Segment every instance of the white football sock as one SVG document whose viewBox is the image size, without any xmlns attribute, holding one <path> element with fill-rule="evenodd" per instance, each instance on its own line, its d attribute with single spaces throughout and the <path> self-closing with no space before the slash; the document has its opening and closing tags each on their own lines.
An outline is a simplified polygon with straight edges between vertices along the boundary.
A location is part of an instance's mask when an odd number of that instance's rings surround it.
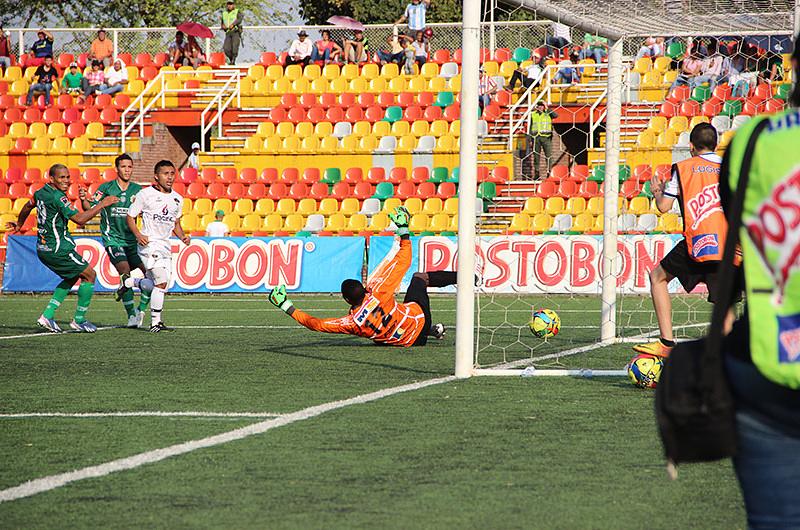
<svg viewBox="0 0 800 530">
<path fill-rule="evenodd" d="M 157 287 L 154 287 L 152 291 L 150 303 L 151 305 L 151 326 L 161 322 L 161 312 L 163 308 L 165 294 L 165 290 Z"/>
</svg>

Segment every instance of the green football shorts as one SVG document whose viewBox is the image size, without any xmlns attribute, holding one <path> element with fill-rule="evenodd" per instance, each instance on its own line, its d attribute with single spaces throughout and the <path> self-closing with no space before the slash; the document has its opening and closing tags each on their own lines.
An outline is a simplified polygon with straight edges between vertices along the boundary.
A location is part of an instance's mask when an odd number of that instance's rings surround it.
<svg viewBox="0 0 800 530">
<path fill-rule="evenodd" d="M 108 246 L 104 248 L 109 257 L 112 264 L 116 265 L 121 262 L 127 262 L 129 265 L 131 270 L 138 268 L 143 268 L 142 262 L 137 250 L 136 244 L 124 247 L 120 246 Z"/>
<path fill-rule="evenodd" d="M 38 251 L 37 253 L 41 262 L 51 270 L 63 279 L 68 280 L 76 278 L 89 266 L 88 262 L 79 254 L 74 249 L 69 251 L 52 252 Z"/>
</svg>

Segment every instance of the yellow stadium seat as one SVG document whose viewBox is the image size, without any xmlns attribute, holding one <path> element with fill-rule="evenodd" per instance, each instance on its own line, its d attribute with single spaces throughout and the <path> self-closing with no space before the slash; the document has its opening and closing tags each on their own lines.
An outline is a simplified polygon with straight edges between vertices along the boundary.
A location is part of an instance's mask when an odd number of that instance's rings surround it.
<svg viewBox="0 0 800 530">
<path fill-rule="evenodd" d="M 14 200 L 13 207 L 12 209 L 14 214 L 18 214 L 21 210 L 30 200 L 28 197 L 21 197 Z"/>
<path fill-rule="evenodd" d="M 663 116 L 655 116 L 650 119 L 648 125 L 648 129 L 652 130 L 656 134 L 660 133 L 667 129 L 668 123 L 667 118 Z"/>
<path fill-rule="evenodd" d="M 656 140 L 656 146 L 663 148 L 672 148 L 676 144 L 677 140 L 677 135 L 671 130 L 668 129 L 663 132 L 659 134 Z"/>
<path fill-rule="evenodd" d="M 11 83 L 11 86 L 9 87 L 8 94 L 11 96 L 18 96 L 27 94 L 29 87 L 27 80 L 23 79 L 17 79 Z"/>
<path fill-rule="evenodd" d="M 370 135 L 362 137 L 359 142 L 358 150 L 363 153 L 368 154 L 373 152 L 378 146 L 379 141 L 378 138 L 370 134 Z"/>
<path fill-rule="evenodd" d="M 274 81 L 273 81 L 268 93 L 272 95 L 280 95 L 292 92 L 292 82 L 287 79 L 283 77 Z"/>
<path fill-rule="evenodd" d="M 302 77 L 292 81 L 291 86 L 291 92 L 297 94 L 302 94 L 308 92 L 310 84 L 308 80 Z M 298 66 L 296 65 L 290 65 L 293 66 Z"/>
<path fill-rule="evenodd" d="M 12 138 L 17 138 L 26 137 L 28 130 L 27 125 L 23 122 L 14 122 L 10 124 L 8 132 L 8 136 Z"/>
<path fill-rule="evenodd" d="M 485 73 L 489 76 L 493 76 L 498 75 L 499 70 L 499 66 L 497 62 L 493 61 L 485 61 L 482 65 Z"/>
<path fill-rule="evenodd" d="M 275 81 L 283 77 L 284 77 L 283 66 L 275 64 L 276 65 L 271 65 L 267 67 L 265 75 L 270 81 Z"/>
<path fill-rule="evenodd" d="M 0 153 L 4 154 L 8 153 L 8 151 L 14 147 L 14 141 L 11 137 L 7 136 L 2 136 L 4 137 L 0 137 Z"/>
<path fill-rule="evenodd" d="M 457 144 L 456 138 L 450 135 L 444 135 L 444 136 L 437 138 L 436 145 L 434 152 L 445 153 L 450 153 L 457 152 Z"/>
<path fill-rule="evenodd" d="M 28 151 L 29 154 L 45 154 L 49 152 L 51 145 L 51 140 L 46 136 L 41 136 L 34 139 L 31 147 Z M 37 125 L 36 123 L 31 125 Z M 43 126 L 45 124 L 40 124 Z"/>
<path fill-rule="evenodd" d="M 368 86 L 368 92 L 375 94 L 379 94 L 387 90 L 387 82 L 385 78 L 381 77 L 377 77 L 370 80 Z"/>
<path fill-rule="evenodd" d="M 301 78 L 303 74 L 303 70 L 301 65 L 296 64 L 292 64 L 285 67 L 283 74 L 283 78 L 284 77 L 291 81 L 294 81 Z"/>
<path fill-rule="evenodd" d="M 358 94 L 365 92 L 367 92 L 367 82 L 364 78 L 358 77 L 349 81 L 348 88 L 347 92 L 352 92 Z"/>
<path fill-rule="evenodd" d="M 668 212 L 659 216 L 659 226 L 662 227 L 661 231 L 673 233 L 678 233 L 683 231 L 682 219 L 675 213 Z"/>
<path fill-rule="evenodd" d="M 241 230 L 250 233 L 260 230 L 261 222 L 261 217 L 256 214 L 252 213 L 244 216 L 242 220 L 241 226 Z"/>
<path fill-rule="evenodd" d="M 189 213 L 193 213 L 193 209 L 192 200 L 190 199 L 184 198 L 183 202 L 182 203 L 182 215 L 185 215 Z"/>
<path fill-rule="evenodd" d="M 254 64 L 248 68 L 247 77 L 254 81 L 254 82 L 264 78 L 266 72 L 264 66 L 260 64 Z"/>
<path fill-rule="evenodd" d="M 670 85 L 674 82 L 678 75 L 678 70 L 669 70 L 664 73 L 662 80 L 662 85 Z"/>
<path fill-rule="evenodd" d="M 33 78 L 38 67 L 34 66 L 30 66 L 25 68 L 24 74 L 23 78 L 29 82 L 32 81 Z"/>
<path fill-rule="evenodd" d="M 305 66 L 303 70 L 303 76 L 310 81 L 316 80 L 321 77 L 321 69 L 319 65 L 312 63 Z"/>
<path fill-rule="evenodd" d="M 282 140 L 279 136 L 275 135 L 267 138 L 264 142 L 262 149 L 263 152 L 273 154 L 277 153 L 280 151 L 282 144 Z"/>
<path fill-rule="evenodd" d="M 427 230 L 429 223 L 429 218 L 427 214 L 417 214 L 412 216 L 409 225 L 409 230 L 413 233 L 418 234 Z"/>
<path fill-rule="evenodd" d="M 368 81 L 380 76 L 380 74 L 378 65 L 374 63 L 368 63 L 364 64 L 361 70 L 360 77 L 361 77 Z"/>
<path fill-rule="evenodd" d="M 328 92 L 329 82 L 325 77 L 320 77 L 310 82 L 309 88 L 309 92 L 313 94 L 320 94 Z"/>
<path fill-rule="evenodd" d="M 601 232 L 603 231 L 604 225 L 604 216 L 602 215 L 597 215 L 594 219 L 594 223 L 592 227 L 592 231 Z"/>
<path fill-rule="evenodd" d="M 346 92 L 348 85 L 348 81 L 342 77 L 340 77 L 330 81 L 329 92 L 339 94 Z"/>
<path fill-rule="evenodd" d="M 197 230 L 200 222 L 199 216 L 193 213 L 189 213 L 187 214 L 183 214 L 180 219 L 180 223 L 183 230 L 188 233 Z"/>
<path fill-rule="evenodd" d="M 283 140 L 278 152 L 285 154 L 296 154 L 301 152 L 301 141 L 299 137 L 295 136 L 289 136 Z"/>
<path fill-rule="evenodd" d="M 322 71 L 322 75 L 325 79 L 332 80 L 338 78 L 340 75 L 340 69 L 339 65 L 335 64 L 329 64 L 325 65 Z"/>
<path fill-rule="evenodd" d="M 394 197 L 385 200 L 383 206 L 382 211 L 388 213 L 392 212 L 398 207 L 402 205 L 401 199 Z"/>
<path fill-rule="evenodd" d="M 318 208 L 317 212 L 323 215 L 328 216 L 338 212 L 339 209 L 337 199 L 330 197 L 326 197 L 321 200 Z"/>
<path fill-rule="evenodd" d="M 396 153 L 411 153 L 416 147 L 418 142 L 416 137 L 411 135 L 403 135 L 399 140 L 397 146 L 395 150 Z"/>
<path fill-rule="evenodd" d="M 60 122 L 54 122 L 50 124 L 47 128 L 47 133 L 48 137 L 54 139 L 58 137 L 62 137 L 66 135 L 66 128 L 65 124 L 59 121 Z"/>
<path fill-rule="evenodd" d="M 232 201 L 227 198 L 219 198 L 214 201 L 213 207 L 213 211 L 221 210 L 227 214 L 232 213 L 233 209 Z"/>
<path fill-rule="evenodd" d="M 694 127 L 700 123 L 709 123 L 710 121 L 708 117 L 706 116 L 693 116 L 689 124 L 688 130 L 691 131 Z"/>
<path fill-rule="evenodd" d="M 296 204 L 294 199 L 288 198 L 283 198 L 278 200 L 275 211 L 278 214 L 284 216 L 295 213 L 296 209 Z"/>
<path fill-rule="evenodd" d="M 317 208 L 316 201 L 311 198 L 302 198 L 297 205 L 297 213 L 306 216 L 313 214 L 317 212 Z"/>
<path fill-rule="evenodd" d="M 665 56 L 661 56 L 656 58 L 653 65 L 653 69 L 660 72 L 667 72 L 670 68 L 672 61 L 670 57 Z"/>
<path fill-rule="evenodd" d="M 637 135 L 636 142 L 637 147 L 642 148 L 652 148 L 655 144 L 656 137 L 653 131 L 649 129 L 645 129 L 647 130 L 642 131 Z"/>
<path fill-rule="evenodd" d="M 392 124 L 386 121 L 376 121 L 373 125 L 371 133 L 378 137 L 388 136 L 392 134 L 391 132 Z"/>
<path fill-rule="evenodd" d="M 414 215 L 422 212 L 423 206 L 422 200 L 417 197 L 413 197 L 406 199 L 404 205 L 408 210 L 410 214 Z"/>
<path fill-rule="evenodd" d="M 396 77 L 391 79 L 389 83 L 389 91 L 395 93 L 400 93 L 406 91 L 406 78 L 402 77 Z M 27 84 L 25 89 L 27 92 Z"/>
<path fill-rule="evenodd" d="M 389 225 L 389 221 L 387 213 L 380 212 L 371 216 L 368 227 L 368 230 L 372 232 L 380 232 L 386 230 Z"/>
<path fill-rule="evenodd" d="M 575 216 L 585 211 L 586 207 L 586 199 L 582 197 L 568 197 L 566 205 L 566 211 L 572 215 Z"/>
<path fill-rule="evenodd" d="M 86 127 L 86 134 L 87 138 L 94 139 L 100 138 L 105 135 L 104 131 L 104 127 L 102 123 L 98 122 L 90 122 Z"/>
<path fill-rule="evenodd" d="M 429 122 L 422 120 L 417 120 L 412 123 L 411 128 L 411 134 L 417 137 L 424 136 L 429 134 Z"/>
<path fill-rule="evenodd" d="M 448 214 L 451 216 L 458 214 L 458 197 L 450 197 L 445 200 L 443 207 L 443 212 Z"/>
<path fill-rule="evenodd" d="M 333 132 L 333 125 L 329 122 L 320 122 L 315 125 L 314 130 L 314 134 L 324 139 L 327 136 L 331 136 Z"/>
<path fill-rule="evenodd" d="M 71 154 L 82 154 L 90 150 L 91 146 L 89 141 L 86 136 L 81 136 L 73 139 L 69 152 Z"/>
<path fill-rule="evenodd" d="M 314 125 L 310 122 L 301 122 L 296 125 L 295 130 L 295 135 L 301 138 L 305 138 L 311 136 L 313 136 L 314 132 Z"/>
<path fill-rule="evenodd" d="M 390 80 L 399 76 L 399 68 L 398 64 L 394 63 L 386 63 L 381 68 L 380 76 Z"/>
<path fill-rule="evenodd" d="M 648 197 L 638 196 L 631 198 L 629 206 L 629 212 L 634 214 L 639 215 L 646 213 L 650 213 L 650 203 Z"/>
<path fill-rule="evenodd" d="M 603 215 L 603 206 L 604 202 L 602 197 L 591 197 L 587 204 L 587 211 L 594 216 Z"/>
<path fill-rule="evenodd" d="M 343 199 L 338 210 L 346 216 L 350 216 L 359 212 L 360 209 L 359 200 L 353 197 L 348 197 Z"/>
<path fill-rule="evenodd" d="M 434 120 L 430 125 L 428 134 L 432 135 L 437 138 L 449 133 L 449 123 L 445 120 Z"/>
<path fill-rule="evenodd" d="M 228 227 L 232 231 L 240 230 L 239 229 L 241 223 L 241 219 L 239 215 L 234 213 L 229 213 L 231 214 L 227 214 L 223 217 L 223 221 Z"/>
<path fill-rule="evenodd" d="M 22 70 L 20 66 L 11 66 L 7 68 L 3 79 L 8 82 L 13 82 L 17 80 L 22 78 Z"/>
<path fill-rule="evenodd" d="M 441 198 L 435 197 L 430 197 L 424 201 L 423 212 L 430 215 L 434 215 L 443 212 L 443 202 Z"/>
<path fill-rule="evenodd" d="M 358 150 L 358 146 L 359 138 L 355 135 L 349 135 L 342 138 L 341 142 L 338 148 L 338 152 L 344 154 L 354 154 Z"/>
<path fill-rule="evenodd" d="M 552 218 L 549 214 L 545 213 L 539 213 L 534 216 L 532 222 L 532 230 L 536 232 L 543 232 L 550 229 L 552 225 Z"/>
<path fill-rule="evenodd" d="M 369 122 L 365 121 L 360 121 L 353 124 L 352 131 L 352 136 L 359 138 L 370 135 L 372 132 L 372 128 Z"/>
<path fill-rule="evenodd" d="M 646 74 L 652 70 L 653 63 L 651 59 L 647 57 L 642 57 L 635 61 L 633 70 L 641 74 Z"/>
<path fill-rule="evenodd" d="M 241 216 L 244 216 L 253 213 L 253 207 L 254 207 L 252 199 L 246 198 L 236 199 L 233 212 Z"/>
<path fill-rule="evenodd" d="M 54 139 L 51 148 L 51 153 L 58 155 L 63 155 L 68 153 L 70 149 L 70 141 L 68 137 L 64 136 L 61 136 Z"/>
<path fill-rule="evenodd" d="M 445 78 L 439 77 L 434 77 L 428 80 L 428 91 L 436 93 L 442 92 L 448 90 L 447 81 Z"/>
<path fill-rule="evenodd" d="M 530 230 L 531 219 L 529 215 L 525 213 L 516 213 L 512 218 L 511 222 L 509 226 L 508 231 L 514 233 L 526 232 Z"/>
<path fill-rule="evenodd" d="M 430 219 L 429 223 L 428 230 L 439 233 L 448 230 L 450 222 L 450 217 L 446 214 L 442 213 L 438 213 L 433 215 Z"/>
<path fill-rule="evenodd" d="M 276 128 L 275 133 L 279 138 L 283 139 L 290 136 L 293 136 L 295 133 L 294 125 L 290 122 L 283 121 L 285 122 L 279 122 Z"/>
<path fill-rule="evenodd" d="M 201 217 L 204 215 L 211 213 L 213 205 L 211 199 L 203 197 L 195 200 L 193 204 L 193 209 L 194 213 Z"/>
<path fill-rule="evenodd" d="M 437 63 L 431 62 L 426 62 L 422 67 L 420 74 L 425 80 L 430 79 L 439 76 L 439 67 Z"/>
<path fill-rule="evenodd" d="M 289 215 L 284 218 L 283 229 L 290 232 L 295 233 L 303 229 L 305 225 L 305 218 L 299 214 L 295 213 Z"/>
<path fill-rule="evenodd" d="M 27 136 L 35 140 L 47 135 L 47 125 L 42 122 L 35 122 L 30 125 L 28 131 Z"/>
<path fill-rule="evenodd" d="M 248 78 L 244 77 L 245 78 L 240 78 L 240 92 L 242 96 L 252 96 L 255 92 L 255 83 Z M 271 85 L 272 81 L 266 78 L 258 80 L 263 83 L 261 90 L 262 95 L 268 93 L 271 89 Z"/>
<path fill-rule="evenodd" d="M 273 199 L 262 198 L 257 201 L 255 207 L 255 213 L 256 213 L 262 216 L 265 216 L 274 212 L 275 207 Z"/>
<path fill-rule="evenodd" d="M 591 231 L 594 222 L 594 218 L 590 213 L 586 212 L 582 212 L 574 217 L 573 221 L 572 230 L 580 232 L 584 232 Z"/>
<path fill-rule="evenodd" d="M 6 214 L 12 212 L 13 205 L 11 199 L 3 197 L 4 198 L 0 198 L 0 214 Z"/>
<path fill-rule="evenodd" d="M 670 130 L 677 134 L 681 133 L 688 130 L 688 120 L 686 116 L 675 116 L 670 118 L 668 128 Z"/>
<path fill-rule="evenodd" d="M 342 67 L 340 77 L 344 78 L 345 80 L 349 81 L 359 76 L 359 69 L 357 64 L 348 63 Z"/>
<path fill-rule="evenodd" d="M 406 91 L 410 92 L 415 93 L 423 92 L 427 90 L 427 82 L 424 77 L 418 76 L 410 78 Z"/>
<path fill-rule="evenodd" d="M 138 79 L 133 79 L 127 84 L 125 86 L 123 93 L 134 97 L 138 96 L 144 91 L 145 85 L 143 81 Z"/>
<path fill-rule="evenodd" d="M 339 139 L 333 136 L 327 135 L 328 136 L 323 136 L 317 153 L 326 154 L 333 154 L 338 150 L 339 146 Z"/>
<path fill-rule="evenodd" d="M 455 120 L 450 124 L 449 129 L 449 134 L 457 138 L 460 137 L 460 120 Z"/>
<path fill-rule="evenodd" d="M 554 216 L 558 214 L 565 213 L 565 202 L 563 197 L 549 197 L 545 203 L 545 213 L 549 214 Z"/>
<path fill-rule="evenodd" d="M 245 143 L 242 149 L 242 152 L 247 153 L 261 153 L 263 146 L 263 138 L 259 136 L 251 136 L 245 139 Z"/>
<path fill-rule="evenodd" d="M 357 232 L 361 232 L 366 230 L 368 226 L 368 220 L 365 214 L 355 213 L 349 217 L 346 228 L 348 231 Z"/>
<path fill-rule="evenodd" d="M 400 120 L 395 122 L 391 126 L 391 134 L 395 136 L 400 137 L 409 134 L 411 129 L 409 121 Z"/>
<path fill-rule="evenodd" d="M 337 212 L 329 216 L 326 223 L 325 230 L 333 232 L 339 232 L 345 229 L 347 222 L 346 217 L 342 214 Z"/>
<path fill-rule="evenodd" d="M 264 219 L 262 227 L 264 231 L 272 233 L 276 232 L 281 230 L 283 222 L 281 215 L 274 213 L 267 215 Z"/>
</svg>

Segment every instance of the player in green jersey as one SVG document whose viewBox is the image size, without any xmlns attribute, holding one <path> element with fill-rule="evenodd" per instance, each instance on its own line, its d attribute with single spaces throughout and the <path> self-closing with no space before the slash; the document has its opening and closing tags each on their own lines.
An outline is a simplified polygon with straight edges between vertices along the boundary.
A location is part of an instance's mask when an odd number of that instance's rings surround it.
<svg viewBox="0 0 800 530">
<path fill-rule="evenodd" d="M 87 198 L 85 190 L 81 189 L 80 193 L 83 209 L 87 210 L 101 201 L 104 197 L 111 196 L 119 197 L 119 202 L 102 210 L 100 224 L 103 243 L 110 260 L 122 279 L 131 273 L 131 269 L 139 269 L 144 274 L 145 268 L 137 252 L 137 243 L 136 238 L 127 226 L 127 212 L 135 197 L 142 187 L 130 180 L 133 174 L 133 162 L 129 154 L 121 154 L 115 160 L 117 179 L 102 184 L 91 198 Z M 127 327 L 134 328 L 141 326 L 143 314 L 149 302 L 151 292 L 147 290 L 141 290 L 141 296 L 138 308 L 134 305 L 134 294 L 132 290 L 123 288 L 117 291 L 117 300 L 121 299 L 128 317 Z"/>
<path fill-rule="evenodd" d="M 33 209 L 37 209 L 38 238 L 37 245 L 37 253 L 41 262 L 64 280 L 58 284 L 50 301 L 42 314 L 37 321 L 38 325 L 52 332 L 62 332 L 54 319 L 55 311 L 61 304 L 74 284 L 80 279 L 81 283 L 78 289 L 78 301 L 76 311 L 70 327 L 76 331 L 94 333 L 97 328 L 85 318 L 93 293 L 96 274 L 94 270 L 76 250 L 75 243 L 68 229 L 68 220 L 82 226 L 99 213 L 102 209 L 118 202 L 120 198 L 113 196 L 107 196 L 94 206 L 85 211 L 81 212 L 74 208 L 65 194 L 70 185 L 70 176 L 68 168 L 61 164 L 54 164 L 49 170 L 50 182 L 36 192 L 31 200 L 23 206 L 16 223 L 8 223 L 11 233 L 18 233 Z"/>
</svg>

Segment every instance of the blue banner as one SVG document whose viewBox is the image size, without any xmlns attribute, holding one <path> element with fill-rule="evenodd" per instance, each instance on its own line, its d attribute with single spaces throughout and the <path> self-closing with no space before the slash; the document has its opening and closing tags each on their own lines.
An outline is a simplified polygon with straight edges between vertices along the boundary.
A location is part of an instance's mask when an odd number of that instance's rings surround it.
<svg viewBox="0 0 800 530">
<path fill-rule="evenodd" d="M 172 243 L 173 253 L 170 292 L 266 292 L 279 283 L 284 283 L 291 292 L 339 292 L 341 283 L 344 279 L 361 277 L 365 248 L 365 237 L 265 238 L 248 238 L 244 237 L 216 238 L 197 237 L 192 239 L 188 247 L 175 239 Z M 9 240 L 3 283 L 3 291 L 31 292 L 52 291 L 60 279 L 40 262 L 36 253 L 36 238 L 32 236 L 11 236 Z M 118 274 L 110 262 L 99 238 L 76 237 L 77 250 L 97 272 L 96 291 L 110 291 L 116 289 L 119 283 Z"/>
</svg>

